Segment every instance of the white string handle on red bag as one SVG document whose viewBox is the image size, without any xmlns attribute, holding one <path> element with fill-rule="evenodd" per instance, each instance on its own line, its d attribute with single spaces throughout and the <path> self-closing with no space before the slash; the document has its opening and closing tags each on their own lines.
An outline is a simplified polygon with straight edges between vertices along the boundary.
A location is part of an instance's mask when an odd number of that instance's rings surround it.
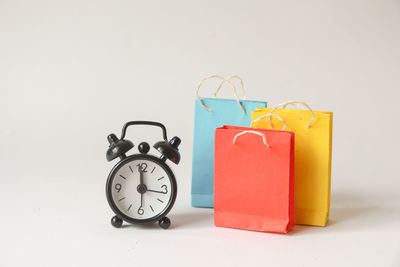
<svg viewBox="0 0 400 267">
<path fill-rule="evenodd" d="M 269 117 L 271 117 L 269 118 L 274 117 L 280 120 L 283 124 L 282 132 L 283 131 L 286 129 L 286 123 L 280 116 L 276 114 L 270 114 L 272 113 L 268 114 L 267 114 L 260 117 L 251 122 L 251 125 L 250 126 L 252 127 L 254 123 L 259 121 L 265 118 Z M 272 125 L 271 126 L 272 128 Z"/>
<path fill-rule="evenodd" d="M 262 136 L 263 140 L 263 142 L 267 147 L 268 149 L 270 146 L 267 141 L 266 138 L 266 136 L 262 133 L 252 130 L 247 130 L 249 131 L 243 131 L 235 135 L 233 140 L 233 144 L 237 143 L 236 142 L 236 139 L 240 136 L 246 134 L 255 134 L 261 136 Z"/>
<path fill-rule="evenodd" d="M 244 114 L 246 114 L 246 112 L 243 107 L 237 95 L 236 88 L 231 82 L 231 81 L 224 77 L 217 75 L 209 75 L 211 76 L 204 77 L 199 83 L 196 90 L 196 96 L 199 101 L 201 106 L 205 109 L 210 112 L 213 112 L 213 110 L 205 106 L 201 99 L 199 95 L 199 90 L 203 83 L 207 80 L 213 78 L 217 78 L 222 80 L 227 83 L 233 89 L 234 97 L 239 105 Z"/>
<path fill-rule="evenodd" d="M 305 106 L 310 112 L 312 116 L 312 117 L 307 126 L 307 128 L 310 128 L 315 116 L 313 111 L 309 105 L 302 101 L 299 101 L 295 100 L 293 101 L 287 101 L 280 104 L 279 104 L 272 109 L 270 113 L 271 115 L 278 107 L 282 107 L 284 109 L 289 105 L 293 105 L 297 107 Z M 272 119 L 270 118 L 269 122 L 271 127 L 273 127 L 272 124 Z"/>
<path fill-rule="evenodd" d="M 227 78 L 227 80 L 231 81 L 233 78 L 234 80 L 234 78 L 239 80 L 240 82 L 242 95 L 242 99 L 246 100 L 246 94 L 244 88 L 244 83 L 242 79 L 243 78 L 241 78 L 237 75 L 233 75 Z M 216 97 L 219 91 L 225 82 L 226 81 L 221 81 L 220 85 L 219 85 L 214 94 L 214 97 Z"/>
<path fill-rule="evenodd" d="M 235 144 L 238 137 L 242 135 L 252 133 L 250 134 L 255 134 L 263 137 L 263 142 L 267 147 L 268 148 L 270 147 L 269 143 L 267 141 L 265 134 L 259 132 L 254 130 L 245 130 L 247 131 L 243 131 L 235 135 L 233 139 L 233 144 Z M 279 116 L 275 114 L 268 114 L 264 115 L 251 122 L 251 126 L 256 122 L 261 120 L 267 117 L 275 117 L 281 121 L 282 121 L 283 125 L 283 129 L 281 130 L 285 130 L 286 128 L 286 122 Z"/>
</svg>

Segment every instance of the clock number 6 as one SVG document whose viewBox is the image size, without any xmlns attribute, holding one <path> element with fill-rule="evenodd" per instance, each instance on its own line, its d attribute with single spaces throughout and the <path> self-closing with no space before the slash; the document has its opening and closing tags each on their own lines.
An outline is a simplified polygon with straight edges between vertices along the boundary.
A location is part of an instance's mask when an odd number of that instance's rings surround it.
<svg viewBox="0 0 400 267">
<path fill-rule="evenodd" d="M 119 193 L 122 187 L 121 184 L 115 184 L 115 188 L 118 192 Z"/>
<path fill-rule="evenodd" d="M 144 213 L 144 209 L 143 211 L 142 207 L 139 207 L 138 211 L 136 212 L 140 215 L 143 215 Z"/>
</svg>

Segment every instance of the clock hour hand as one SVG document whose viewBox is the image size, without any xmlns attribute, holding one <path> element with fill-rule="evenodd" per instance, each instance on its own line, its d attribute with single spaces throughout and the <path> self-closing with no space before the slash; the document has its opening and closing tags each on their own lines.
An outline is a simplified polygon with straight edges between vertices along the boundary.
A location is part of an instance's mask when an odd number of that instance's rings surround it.
<svg viewBox="0 0 400 267">
<path fill-rule="evenodd" d="M 147 191 L 151 192 L 158 193 L 166 194 L 167 193 L 163 191 L 159 191 L 147 189 Z"/>
<path fill-rule="evenodd" d="M 164 191 L 160 191 L 147 189 L 147 191 L 156 193 L 167 194 L 168 192 L 167 187 L 168 186 L 164 185 L 161 187 L 165 190 Z"/>
</svg>

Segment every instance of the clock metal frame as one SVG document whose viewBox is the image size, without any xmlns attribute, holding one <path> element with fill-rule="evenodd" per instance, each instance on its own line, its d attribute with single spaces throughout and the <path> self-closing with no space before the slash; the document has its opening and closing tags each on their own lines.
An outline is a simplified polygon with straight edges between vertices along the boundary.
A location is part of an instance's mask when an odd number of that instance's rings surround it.
<svg viewBox="0 0 400 267">
<path fill-rule="evenodd" d="M 148 224 L 156 222 L 166 217 L 166 216 L 172 208 L 176 199 L 177 193 L 177 185 L 175 176 L 169 166 L 165 163 L 165 159 L 156 157 L 152 155 L 144 154 L 135 154 L 128 156 L 116 164 L 111 171 L 107 179 L 106 186 L 106 194 L 109 205 L 118 218 L 123 220 L 132 224 Z M 118 170 L 128 163 L 134 160 L 147 160 L 152 161 L 164 169 L 168 176 L 171 182 L 171 196 L 167 204 L 165 209 L 160 213 L 150 218 L 144 219 L 143 220 L 132 218 L 126 215 L 118 209 L 112 198 L 112 183 Z"/>
</svg>

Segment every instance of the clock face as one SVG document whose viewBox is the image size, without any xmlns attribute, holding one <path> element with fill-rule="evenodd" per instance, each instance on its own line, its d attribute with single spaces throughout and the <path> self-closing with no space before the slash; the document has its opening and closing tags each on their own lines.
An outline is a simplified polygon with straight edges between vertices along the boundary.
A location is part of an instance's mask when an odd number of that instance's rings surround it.
<svg viewBox="0 0 400 267">
<path fill-rule="evenodd" d="M 136 157 L 129 161 L 127 161 L 114 173 L 112 181 L 108 186 L 112 186 L 107 190 L 111 190 L 111 195 L 112 201 L 117 209 L 124 215 L 137 221 L 146 221 L 155 218 L 165 211 L 174 199 L 175 189 L 175 185 L 170 174 L 165 167 L 157 160 L 152 160 L 150 155 L 146 157 Z"/>
</svg>

